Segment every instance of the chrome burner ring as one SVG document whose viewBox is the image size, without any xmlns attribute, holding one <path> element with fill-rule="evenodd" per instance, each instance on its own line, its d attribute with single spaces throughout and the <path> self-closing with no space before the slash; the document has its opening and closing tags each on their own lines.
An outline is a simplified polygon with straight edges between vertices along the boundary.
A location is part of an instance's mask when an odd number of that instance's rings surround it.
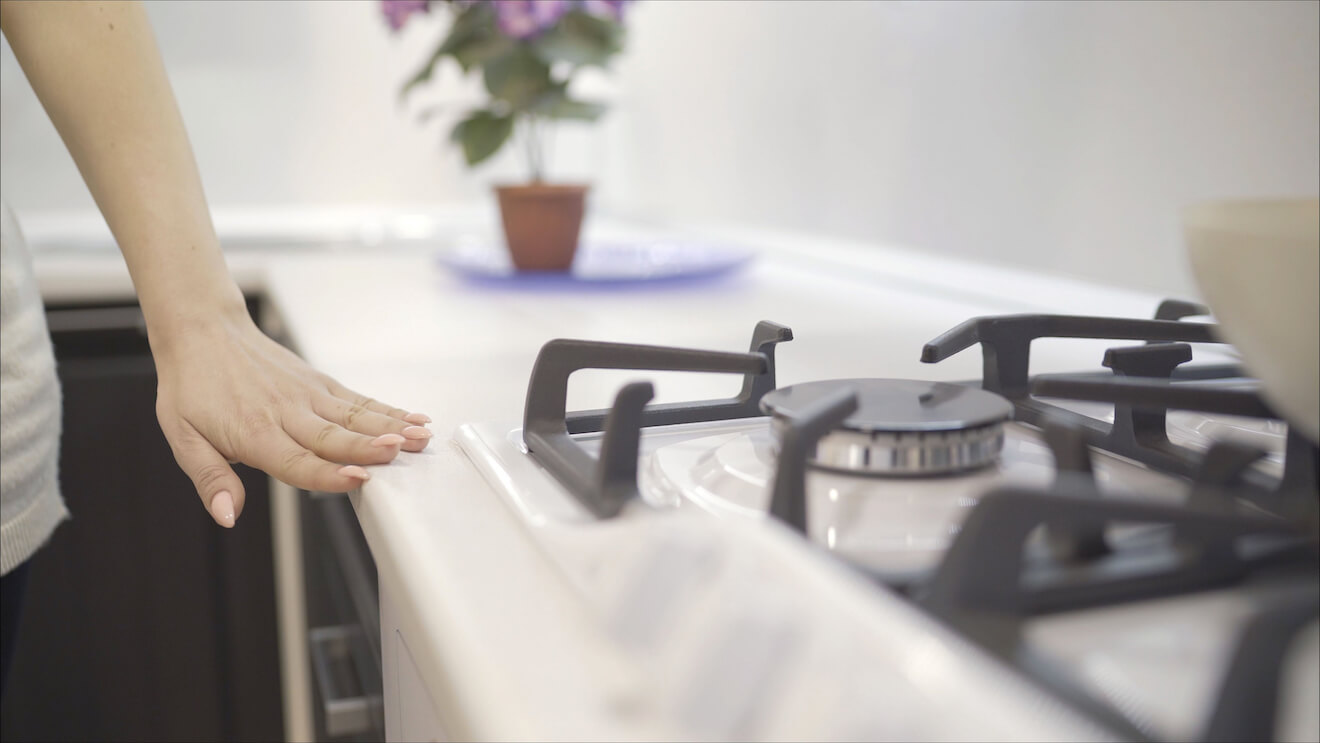
<svg viewBox="0 0 1320 743">
<path fill-rule="evenodd" d="M 944 432 L 861 432 L 838 430 L 826 434 L 818 443 L 809 464 L 814 467 L 850 473 L 884 476 L 929 476 L 946 475 L 985 467 L 996 462 L 1003 448 L 1004 436 L 1002 424 L 992 424 L 973 429 Z M 773 424 L 777 434 L 784 423 L 775 420 Z"/>
<path fill-rule="evenodd" d="M 996 463 L 1004 445 L 1003 423 L 1012 418 L 1012 404 L 1002 396 L 974 387 L 950 383 L 889 379 L 854 379 L 811 382 L 778 389 L 763 397 L 762 408 L 772 416 L 772 426 L 777 438 L 818 400 L 843 388 L 855 390 L 859 409 L 817 442 L 809 466 L 857 474 L 884 476 L 939 476 L 975 469 Z"/>
</svg>

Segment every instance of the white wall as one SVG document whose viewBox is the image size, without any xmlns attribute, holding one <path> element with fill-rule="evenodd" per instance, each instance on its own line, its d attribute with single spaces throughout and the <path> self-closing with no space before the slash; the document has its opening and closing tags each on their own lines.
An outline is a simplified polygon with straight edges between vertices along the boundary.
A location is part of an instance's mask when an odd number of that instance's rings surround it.
<svg viewBox="0 0 1320 743">
<path fill-rule="evenodd" d="M 1020 262 L 1166 292 L 1189 292 L 1178 233 L 1177 208 L 1202 198 L 1317 193 L 1320 68 L 1317 3 L 1247 3 L 843 2 L 746 4 L 654 3 L 637 11 L 636 38 L 622 84 L 630 103 L 611 148 L 619 200 L 644 210 L 746 220 L 902 243 L 992 260 Z"/>
<path fill-rule="evenodd" d="M 732 221 L 890 242 L 999 262 L 1018 263 L 1173 294 L 1191 294 L 1176 223 L 1179 206 L 1204 198 L 1316 193 L 1320 185 L 1320 2 L 1216 2 L 684 2 L 644 0 L 632 8 L 630 48 L 611 78 L 584 81 L 615 100 L 615 109 L 599 128 L 566 128 L 556 136 L 556 171 L 565 178 L 593 178 L 598 205 L 641 216 Z M 214 204 L 442 202 L 483 198 L 488 182 L 521 174 L 517 150 L 476 174 L 465 172 L 440 123 L 418 124 L 414 112 L 429 102 L 477 100 L 478 89 L 451 70 L 405 109 L 396 106 L 396 89 L 444 28 L 442 19 L 426 19 L 391 38 L 373 2 L 151 3 L 151 13 Z M 1 69 L 3 84 L 2 194 L 20 211 L 91 204 L 5 46 Z"/>
<path fill-rule="evenodd" d="M 437 128 L 423 126 L 397 104 L 398 85 L 425 54 L 438 23 L 393 38 L 373 2 L 199 2 L 170 0 L 146 3 L 212 203 L 230 205 L 345 203 L 452 200 L 472 195 L 462 175 L 461 162 Z M 3 175 L 5 196 L 17 210 L 93 206 L 54 130 L 44 116 L 6 42 L 0 64 L 3 81 Z M 454 86 L 456 75 L 441 80 Z"/>
</svg>

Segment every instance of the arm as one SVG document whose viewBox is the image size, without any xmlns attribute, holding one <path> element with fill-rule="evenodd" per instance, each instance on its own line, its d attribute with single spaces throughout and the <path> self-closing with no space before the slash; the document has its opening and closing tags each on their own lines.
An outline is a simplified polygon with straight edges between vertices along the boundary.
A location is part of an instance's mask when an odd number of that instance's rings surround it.
<svg viewBox="0 0 1320 743">
<path fill-rule="evenodd" d="M 157 417 L 177 459 L 216 521 L 230 527 L 243 508 L 244 490 L 228 462 L 247 463 L 299 488 L 339 493 L 357 487 L 368 475 L 359 465 L 389 462 L 402 450 L 418 451 L 430 433 L 413 424 L 430 420 L 360 396 L 307 366 L 293 354 L 264 336 L 247 315 L 242 294 L 229 275 L 209 214 L 193 155 L 143 7 L 137 2 L 34 2 L 6 0 L 0 3 L 0 24 L 33 88 L 64 141 L 124 255 L 141 304 L 158 373 Z"/>
</svg>

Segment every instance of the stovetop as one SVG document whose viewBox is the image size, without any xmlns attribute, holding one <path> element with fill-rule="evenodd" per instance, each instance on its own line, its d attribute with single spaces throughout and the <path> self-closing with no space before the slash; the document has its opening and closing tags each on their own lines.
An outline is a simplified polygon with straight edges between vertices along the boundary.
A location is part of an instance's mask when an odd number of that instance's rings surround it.
<svg viewBox="0 0 1320 743">
<path fill-rule="evenodd" d="M 878 477 L 814 463 L 820 444 L 859 410 L 856 379 L 812 398 L 809 404 L 767 418 L 763 400 L 775 387 L 774 356 L 792 331 L 768 322 L 757 327 L 748 354 L 576 341 L 551 341 L 534 369 L 523 426 L 469 425 L 459 430 L 460 443 L 612 640 L 629 649 L 649 691 L 644 714 L 666 719 L 679 738 L 973 738 L 1268 739 L 1315 738 L 1320 728 L 1311 700 L 1318 686 L 1316 447 L 1290 431 L 1258 397 L 1255 382 L 1234 363 L 1191 364 L 1191 343 L 1214 343 L 1214 326 L 1187 320 L 1205 308 L 1167 301 L 1152 320 L 1033 315 L 974 318 L 933 340 L 922 353 L 931 364 L 978 343 L 983 349 L 984 377 L 962 383 L 1011 402 L 1011 417 L 991 439 L 1003 447 L 988 465 L 929 476 Z M 566 412 L 567 376 L 583 368 L 704 371 L 744 375 L 743 391 L 732 399 L 648 407 L 649 383 L 626 384 L 609 411 Z M 1102 361 L 1108 372 L 1030 376 L 1029 344 L 1043 336 L 1141 341 L 1112 349 Z"/>
</svg>

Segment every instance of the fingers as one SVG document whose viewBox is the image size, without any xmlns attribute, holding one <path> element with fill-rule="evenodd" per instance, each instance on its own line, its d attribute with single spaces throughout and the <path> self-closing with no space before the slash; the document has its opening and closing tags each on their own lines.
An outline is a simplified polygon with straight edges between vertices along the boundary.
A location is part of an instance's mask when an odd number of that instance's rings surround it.
<svg viewBox="0 0 1320 743">
<path fill-rule="evenodd" d="M 374 437 L 348 431 L 337 425 L 309 414 L 301 417 L 286 426 L 288 430 L 272 425 L 254 433 L 242 460 L 297 488 L 325 492 L 345 492 L 358 487 L 371 476 L 360 464 L 389 463 L 407 440 L 399 434 L 389 433 Z M 179 465 L 193 482 L 204 506 L 217 524 L 232 529 L 245 504 L 245 488 L 226 458 L 185 420 L 170 426 L 166 435 Z"/>
<path fill-rule="evenodd" d="M 407 439 L 399 433 L 389 432 L 373 435 L 351 431 L 334 422 L 305 411 L 284 422 L 284 429 L 294 441 L 324 459 L 347 464 L 382 464 L 393 460 Z"/>
<path fill-rule="evenodd" d="M 171 436 L 167 430 L 166 435 L 178 463 L 194 484 L 204 506 L 218 525 L 231 529 L 242 511 L 245 500 L 245 491 L 241 481 L 222 455 L 199 433 L 184 422 Z"/>
<path fill-rule="evenodd" d="M 345 466 L 325 459 L 298 442 L 282 429 L 274 426 L 265 430 L 250 446 L 251 455 L 243 460 L 282 481 L 299 489 L 331 493 L 346 492 L 357 488 L 371 477 L 366 470 L 354 464 Z"/>
<path fill-rule="evenodd" d="M 345 387 L 337 382 L 330 380 L 329 387 L 334 396 L 351 404 L 360 406 L 373 412 L 415 425 L 424 425 L 431 422 L 430 417 L 420 413 L 411 413 L 402 409 L 393 407 L 356 392 Z"/>
<path fill-rule="evenodd" d="M 351 401 L 338 396 L 325 395 L 317 398 L 312 406 L 315 413 L 325 419 L 335 423 L 347 430 L 374 437 L 389 433 L 397 434 L 406 439 L 401 448 L 406 451 L 417 452 L 424 449 L 432 435 L 430 431 L 415 422 L 423 420 L 429 422 L 429 418 L 421 414 L 409 413 L 396 408 L 392 408 L 364 397 L 360 396 Z M 402 415 L 390 415 L 391 411 Z"/>
<path fill-rule="evenodd" d="M 157 354 L 157 416 L 179 463 L 192 480 L 212 517 L 223 526 L 232 526 L 243 510 L 245 491 L 229 462 L 241 461 L 299 489 L 342 493 L 360 486 L 370 475 L 361 465 L 391 462 L 400 450 L 419 451 L 427 445 L 431 433 L 422 425 L 430 420 L 357 394 L 311 368 L 293 353 L 273 342 L 252 324 L 221 322 L 200 325 L 170 341 L 168 353 Z"/>
</svg>

